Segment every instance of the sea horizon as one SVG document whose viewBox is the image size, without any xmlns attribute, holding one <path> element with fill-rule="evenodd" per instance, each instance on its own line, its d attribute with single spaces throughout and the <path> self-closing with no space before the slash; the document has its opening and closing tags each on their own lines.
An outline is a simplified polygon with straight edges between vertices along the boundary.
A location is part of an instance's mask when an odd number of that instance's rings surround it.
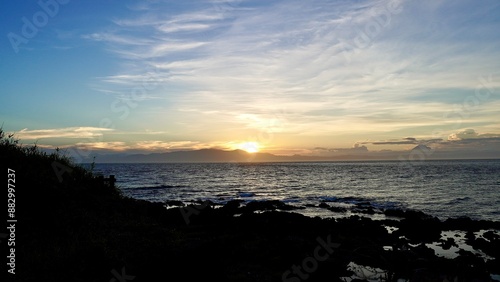
<svg viewBox="0 0 500 282">
<path fill-rule="evenodd" d="M 125 162 L 121 163 L 117 162 L 81 162 L 77 164 L 81 165 L 86 166 L 93 164 L 91 163 L 98 164 L 159 164 L 163 163 L 174 164 L 192 164 L 203 163 L 208 164 L 212 163 L 216 164 L 225 163 L 285 163 L 330 163 L 357 162 L 410 162 L 414 163 L 423 162 L 446 161 L 500 161 L 500 158 L 496 157 L 490 158 L 457 158 L 435 159 L 426 159 L 420 160 L 416 159 L 412 160 L 382 159 L 349 159 L 327 160 L 296 161 L 244 161 L 240 162 L 234 161 L 218 161 L 206 162 L 202 161 L 196 162 L 136 162 Z"/>
<path fill-rule="evenodd" d="M 384 151 L 370 151 L 366 148 L 359 150 L 351 150 L 347 153 L 343 150 L 334 150 L 328 153 L 316 154 L 310 152 L 305 154 L 275 154 L 264 151 L 252 151 L 237 149 L 232 150 L 216 148 L 207 148 L 192 150 L 176 150 L 158 151 L 146 153 L 142 152 L 126 151 L 110 153 L 73 150 L 64 150 L 65 154 L 75 159 L 80 163 L 90 163 L 94 162 L 105 163 L 161 163 L 165 162 L 174 163 L 194 163 L 198 162 L 213 163 L 236 162 L 318 162 L 341 161 L 383 161 L 381 160 L 409 162 L 428 160 L 453 160 L 500 159 L 500 152 L 478 151 L 464 152 L 461 154 L 440 149 L 436 149 L 423 145 L 418 145 L 411 150 L 399 151 L 386 150 Z M 45 150 L 49 153 L 53 153 L 55 150 Z"/>
</svg>

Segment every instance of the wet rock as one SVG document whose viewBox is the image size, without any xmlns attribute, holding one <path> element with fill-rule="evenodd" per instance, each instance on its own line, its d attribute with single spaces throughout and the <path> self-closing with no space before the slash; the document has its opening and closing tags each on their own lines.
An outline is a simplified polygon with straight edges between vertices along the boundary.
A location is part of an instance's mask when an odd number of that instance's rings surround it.
<svg viewBox="0 0 500 282">
<path fill-rule="evenodd" d="M 239 205 L 245 201 L 242 200 L 230 200 L 232 201 L 228 201 L 224 206 L 224 207 L 233 208 L 237 208 L 241 206 Z"/>
<path fill-rule="evenodd" d="M 321 202 L 318 207 L 328 209 L 330 206 L 324 202 Z"/>
<path fill-rule="evenodd" d="M 483 259 L 479 257 L 468 251 L 460 250 L 459 252 L 460 256 L 454 259 L 456 265 L 460 275 L 465 281 L 490 281 L 490 277 L 488 273 L 487 266 Z"/>
<path fill-rule="evenodd" d="M 428 267 L 423 267 L 413 270 L 413 273 L 409 281 L 445 281 L 441 279 L 438 280 L 439 275 L 437 271 L 431 268 L 433 267 L 430 266 L 426 266 Z"/>
<path fill-rule="evenodd" d="M 500 236 L 494 232 L 490 230 L 490 231 L 485 232 L 483 235 L 484 238 L 490 241 L 500 240 Z"/>
<path fill-rule="evenodd" d="M 413 252 L 419 257 L 422 258 L 431 258 L 435 256 L 435 251 L 424 244 L 422 243 L 415 247 L 412 247 L 411 250 Z"/>
<path fill-rule="evenodd" d="M 247 212 L 252 212 L 260 210 L 260 211 L 267 210 L 276 210 L 277 206 L 277 201 L 250 201 L 244 208 L 246 213 Z"/>
<path fill-rule="evenodd" d="M 228 202 L 220 209 L 220 211 L 225 213 L 233 215 L 239 213 L 239 209 L 242 202 L 245 202 L 242 200 L 232 200 Z"/>
<path fill-rule="evenodd" d="M 424 219 L 432 218 L 432 216 L 428 215 L 421 211 L 410 210 L 394 209 L 386 209 L 382 212 L 387 216 L 392 217 L 404 218 L 409 220 L 413 220 Z"/>
<path fill-rule="evenodd" d="M 209 200 L 197 200 L 193 202 L 197 203 L 196 204 L 205 206 L 207 205 L 214 206 L 215 204 L 215 203 Z"/>
<path fill-rule="evenodd" d="M 410 210 L 406 210 L 404 216 L 404 218 L 410 221 L 417 221 L 421 220 L 434 219 L 433 217 L 421 211 Z"/>
<path fill-rule="evenodd" d="M 358 213 L 368 214 L 372 215 L 376 213 L 375 210 L 371 207 L 367 207 L 369 208 L 359 209 L 354 209 L 353 212 Z"/>
<path fill-rule="evenodd" d="M 278 209 L 284 211 L 288 211 L 304 209 L 304 207 L 299 207 L 286 204 L 283 203 L 277 207 Z"/>
<path fill-rule="evenodd" d="M 347 212 L 347 209 L 342 207 L 337 207 L 333 206 L 335 207 L 329 207 L 328 210 L 329 210 L 336 213 L 343 213 Z"/>
<path fill-rule="evenodd" d="M 481 250 L 488 255 L 493 256 L 491 257 L 499 258 L 500 256 L 500 240 L 495 240 L 487 241 L 486 239 L 479 237 L 481 238 L 477 238 L 474 240 L 467 240 L 467 241 L 474 249 L 478 249 Z"/>
<path fill-rule="evenodd" d="M 468 230 L 470 231 L 467 231 L 465 236 L 466 242 L 467 243 L 472 245 L 474 242 L 476 238 L 476 237 L 473 231 L 472 230 Z"/>
<path fill-rule="evenodd" d="M 364 208 L 372 207 L 372 204 L 369 202 L 360 202 L 356 204 L 357 207 Z"/>
<path fill-rule="evenodd" d="M 278 209 L 281 210 L 294 210 L 301 209 L 300 207 L 296 207 L 289 205 L 277 200 L 272 200 L 268 201 L 252 201 L 248 203 L 247 204 L 242 210 L 244 212 L 266 211 L 273 211 Z"/>
<path fill-rule="evenodd" d="M 467 217 L 462 217 L 458 218 L 452 218 L 445 220 L 444 224 L 448 230 L 455 230 L 472 231 L 476 231 L 477 229 L 476 224 L 471 218 Z"/>
<path fill-rule="evenodd" d="M 432 242 L 439 241 L 441 238 L 442 225 L 439 219 L 426 216 L 423 217 L 420 213 L 415 213 L 408 216 L 400 222 L 400 229 L 394 232 L 396 234 L 399 236 L 404 236 L 414 242 Z"/>
<path fill-rule="evenodd" d="M 475 232 L 481 230 L 495 229 L 500 230 L 500 222 L 496 221 L 474 220 L 468 217 L 460 217 L 458 218 L 451 218 L 444 221 L 444 223 L 446 230 L 456 230 L 471 231 Z"/>
<path fill-rule="evenodd" d="M 212 265 L 230 265 L 236 278 L 228 281 L 249 281 L 247 273 L 252 273 L 257 281 L 278 281 L 283 273 L 293 265 L 300 265 L 318 245 L 317 238 L 341 244 L 329 257 L 326 261 L 319 262 L 317 269 L 307 281 L 340 281 L 338 277 L 346 277 L 351 275 L 345 274 L 349 261 L 354 261 L 366 266 L 377 267 L 394 273 L 392 277 L 414 279 L 418 281 L 443 281 L 444 277 L 452 277 L 451 281 L 457 277 L 461 281 L 484 280 L 486 271 L 498 270 L 498 259 L 487 264 L 469 252 L 461 251 L 459 260 L 451 260 L 438 257 L 425 243 L 439 241 L 444 249 L 456 246 L 455 239 L 441 240 L 440 234 L 445 225 L 440 221 L 423 213 L 403 211 L 402 221 L 392 220 L 378 221 L 356 215 L 348 218 L 332 219 L 309 218 L 297 213 L 288 213 L 276 211 L 288 205 L 279 201 L 250 202 L 247 206 L 241 206 L 242 201 L 230 201 L 221 209 L 202 210 L 197 214 L 190 217 L 191 223 L 187 226 L 178 210 L 175 215 L 181 218 L 182 228 L 178 229 L 189 241 L 188 247 L 178 247 L 181 254 L 185 251 L 191 254 L 223 252 L 226 256 L 214 257 Z M 484 239 L 476 240 L 471 231 L 469 237 L 476 248 L 488 248 L 494 250 L 492 242 Z M 242 213 L 239 217 L 225 217 L 220 215 L 224 209 L 228 211 Z M 337 212 L 346 212 L 345 208 L 333 206 L 327 209 Z M 384 226 L 393 226 L 400 229 L 388 234 Z M 206 261 L 201 258 L 192 269 L 199 269 Z M 492 238 L 497 242 L 495 234 L 485 233 L 485 237 Z M 371 208 L 362 205 L 354 207 L 363 211 Z M 385 251 L 383 246 L 393 246 L 393 251 Z M 265 213 L 254 213 L 249 211 L 265 210 Z M 419 244 L 412 248 L 408 243 Z"/>
<path fill-rule="evenodd" d="M 453 246 L 458 247 L 458 246 L 454 240 L 453 238 L 449 238 L 446 240 L 440 240 L 440 244 L 439 244 L 444 250 L 448 250 Z"/>
<path fill-rule="evenodd" d="M 170 207 L 175 206 L 181 207 L 186 205 L 181 201 L 171 200 L 172 201 L 167 201 L 166 200 L 165 205 Z"/>
<path fill-rule="evenodd" d="M 497 258 L 493 260 L 489 260 L 486 262 L 486 266 L 489 272 L 492 273 L 498 273 L 500 268 L 500 259 L 498 258 Z"/>
<path fill-rule="evenodd" d="M 364 201 L 366 202 L 361 202 L 357 203 L 355 208 L 351 211 L 355 213 L 360 213 L 372 215 L 376 213 L 374 208 L 370 202 L 368 202 Z"/>
<path fill-rule="evenodd" d="M 405 215 L 405 211 L 398 209 L 387 209 L 383 211 L 386 216 L 392 217 L 395 217 L 404 218 Z"/>
</svg>

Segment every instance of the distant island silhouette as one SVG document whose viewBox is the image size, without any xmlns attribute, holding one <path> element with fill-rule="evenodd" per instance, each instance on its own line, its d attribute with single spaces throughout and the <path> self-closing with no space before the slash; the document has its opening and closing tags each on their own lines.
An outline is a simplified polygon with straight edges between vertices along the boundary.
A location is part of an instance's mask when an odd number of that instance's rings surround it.
<svg viewBox="0 0 500 282">
<path fill-rule="evenodd" d="M 419 145 L 408 151 L 392 151 L 388 150 L 380 151 L 350 151 L 333 153 L 327 156 L 296 155 L 278 155 L 262 152 L 250 153 L 240 149 L 232 150 L 211 149 L 189 150 L 176 151 L 157 153 L 109 153 L 97 152 L 82 160 L 82 162 L 92 162 L 94 157 L 96 162 L 103 163 L 193 163 L 242 162 L 311 162 L 334 161 L 390 160 L 405 161 L 415 161 L 445 159 L 496 159 L 500 158 L 500 154 L 492 154 L 489 152 L 483 154 L 473 153 L 451 154 L 447 151 L 434 150 L 427 146 L 423 145 Z"/>
</svg>

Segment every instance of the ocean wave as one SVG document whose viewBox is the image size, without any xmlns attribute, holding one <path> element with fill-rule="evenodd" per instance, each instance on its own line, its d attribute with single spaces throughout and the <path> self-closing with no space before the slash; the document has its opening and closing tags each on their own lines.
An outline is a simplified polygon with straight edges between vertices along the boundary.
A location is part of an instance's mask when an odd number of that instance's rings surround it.
<svg viewBox="0 0 500 282">
<path fill-rule="evenodd" d="M 319 197 L 319 200 L 322 202 L 338 202 L 350 204 L 358 204 L 364 202 L 368 202 L 371 200 L 367 198 L 355 197 L 347 196 L 349 197 L 336 197 L 334 196 L 330 197 L 326 196 L 324 197 Z"/>
<path fill-rule="evenodd" d="M 245 201 L 260 200 L 293 200 L 295 205 L 310 206 L 314 213 L 316 208 L 322 201 L 331 206 L 339 206 L 349 209 L 403 209 L 407 208 L 421 210 L 440 218 L 446 218 L 452 216 L 469 216 L 483 219 L 500 220 L 499 213 L 492 211 L 500 205 L 499 175 L 500 161 L 464 161 L 436 162 L 430 161 L 411 165 L 418 165 L 418 169 L 401 171 L 400 162 L 346 163 L 303 163 L 254 165 L 235 168 L 232 164 L 223 165 L 203 164 L 176 164 L 174 169 L 165 169 L 164 164 L 149 164 L 129 166 L 117 165 L 105 165 L 107 174 L 115 174 L 117 179 L 117 187 L 124 191 L 127 196 L 142 199 L 163 201 L 169 199 L 176 199 L 188 202 L 194 199 L 215 199 L 222 202 L 237 199 Z M 479 165 L 485 169 L 478 171 L 463 169 L 464 166 L 473 167 Z M 433 179 L 422 179 L 422 175 L 433 176 Z M 467 181 L 467 190 L 462 186 Z M 351 183 L 351 179 L 358 180 Z"/>
<path fill-rule="evenodd" d="M 446 203 L 446 205 L 455 205 L 459 203 L 470 201 L 473 199 L 469 197 L 458 197 Z"/>
<path fill-rule="evenodd" d="M 360 197 L 353 197 L 349 196 L 347 197 L 319 197 L 319 202 L 327 202 L 347 204 L 361 206 L 369 206 L 383 210 L 384 209 L 395 209 L 404 208 L 405 206 L 403 203 L 391 201 L 379 201 L 375 199 L 366 198 Z"/>
<path fill-rule="evenodd" d="M 156 186 L 146 186 L 134 187 L 124 188 L 124 190 L 160 190 L 164 189 L 181 188 L 188 188 L 191 186 L 183 185 L 158 185 Z"/>
</svg>

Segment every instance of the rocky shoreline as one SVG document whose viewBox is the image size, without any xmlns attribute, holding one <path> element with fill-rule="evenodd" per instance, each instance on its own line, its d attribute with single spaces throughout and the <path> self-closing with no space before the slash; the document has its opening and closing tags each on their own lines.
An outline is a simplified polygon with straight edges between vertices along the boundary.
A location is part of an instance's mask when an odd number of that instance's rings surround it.
<svg viewBox="0 0 500 282">
<path fill-rule="evenodd" d="M 154 203 L 111 195 L 98 188 L 93 189 L 48 190 L 30 195 L 31 209 L 42 211 L 30 214 L 23 219 L 25 226 L 20 232 L 19 265 L 20 281 L 68 281 L 68 276 L 73 281 L 207 281 L 281 281 L 288 282 L 311 281 L 491 281 L 498 278 L 500 267 L 500 222 L 485 221 L 462 218 L 442 220 L 418 211 L 395 209 L 378 210 L 366 203 L 358 206 L 359 215 L 330 218 L 308 217 L 298 213 L 302 209 L 279 201 L 230 201 L 223 205 L 208 202 L 186 205 L 180 202 Z M 333 209 L 325 202 L 316 206 L 341 214 L 346 211 Z M 377 220 L 369 218 L 372 212 L 383 213 L 385 218 Z M 47 218 L 57 219 L 47 225 Z M 446 252 L 452 253 L 454 257 L 446 257 Z"/>
<path fill-rule="evenodd" d="M 500 272 L 500 222 L 495 222 L 465 218 L 448 219 L 443 221 L 419 211 L 396 209 L 381 210 L 387 219 L 373 220 L 362 215 L 376 213 L 376 208 L 367 203 L 358 204 L 356 209 L 362 216 L 357 215 L 341 218 L 310 218 L 294 213 L 284 212 L 299 209 L 279 201 L 270 201 L 250 202 L 244 205 L 242 201 L 234 200 L 220 207 L 209 202 L 168 209 L 168 218 L 179 225 L 185 224 L 192 228 L 213 225 L 234 226 L 225 234 L 232 234 L 244 226 L 257 236 L 263 236 L 258 231 L 264 232 L 271 238 L 275 238 L 279 234 L 286 240 L 295 239 L 290 245 L 310 238 L 309 245 L 328 237 L 335 248 L 324 262 L 305 261 L 302 272 L 299 267 L 289 272 L 284 271 L 281 281 L 322 281 L 359 279 L 391 281 L 402 279 L 413 281 L 453 281 L 457 278 L 461 281 L 489 281 Z M 303 253 L 304 259 L 313 258 L 312 249 L 295 247 L 298 253 Z M 331 207 L 325 203 L 321 203 L 317 206 L 344 214 L 345 210 Z M 167 202 L 165 207 L 182 204 L 177 202 Z M 443 237 L 443 233 L 453 233 L 454 237 Z M 267 248 L 279 243 L 269 241 Z M 447 258 L 446 253 L 455 255 L 453 259 Z M 275 234 L 267 234 L 268 229 L 275 230 Z M 455 247 L 457 253 L 446 252 Z M 296 265 L 300 267 L 300 258 Z M 313 236 L 315 230 L 317 238 Z"/>
</svg>

